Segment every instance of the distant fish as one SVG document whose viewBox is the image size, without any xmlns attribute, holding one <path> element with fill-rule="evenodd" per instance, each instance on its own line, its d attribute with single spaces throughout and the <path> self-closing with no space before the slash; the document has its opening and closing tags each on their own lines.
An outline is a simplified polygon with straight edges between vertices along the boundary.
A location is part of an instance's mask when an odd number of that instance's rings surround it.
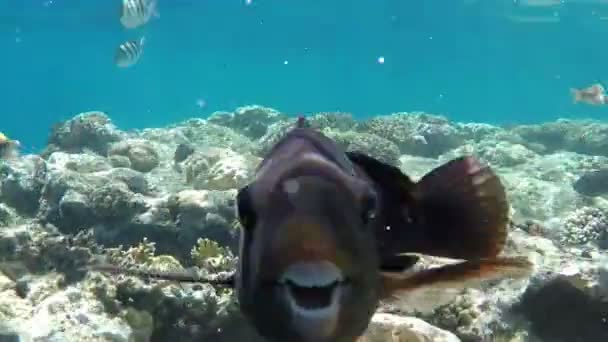
<svg viewBox="0 0 608 342">
<path fill-rule="evenodd" d="M 584 174 L 573 183 L 574 190 L 580 194 L 591 197 L 598 196 L 605 194 L 608 194 L 608 169 L 601 169 L 599 170 L 592 171 Z"/>
<path fill-rule="evenodd" d="M 129 41 L 122 44 L 118 47 L 116 52 L 114 61 L 117 66 L 122 67 L 129 67 L 137 63 L 143 52 L 143 48 L 145 41 L 145 37 L 143 37 L 138 40 Z"/>
<path fill-rule="evenodd" d="M 575 104 L 580 102 L 592 105 L 601 105 L 606 104 L 607 100 L 604 87 L 601 84 L 597 83 L 586 88 L 582 89 L 571 88 L 570 90 L 573 97 L 573 101 Z"/>
<path fill-rule="evenodd" d="M 7 136 L 0 132 L 0 159 L 10 159 L 19 156 L 19 148 L 21 145 L 18 140 L 10 140 Z"/>
<path fill-rule="evenodd" d="M 130 29 L 138 27 L 145 24 L 153 17 L 160 17 L 157 8 L 157 0 L 122 0 L 122 4 L 120 14 L 120 21 L 123 26 Z"/>
</svg>

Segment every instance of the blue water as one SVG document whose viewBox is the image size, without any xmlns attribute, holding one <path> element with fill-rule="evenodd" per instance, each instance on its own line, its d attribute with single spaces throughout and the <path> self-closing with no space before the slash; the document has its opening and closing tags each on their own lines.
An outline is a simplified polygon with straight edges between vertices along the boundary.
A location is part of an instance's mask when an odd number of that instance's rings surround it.
<svg viewBox="0 0 608 342">
<path fill-rule="evenodd" d="M 561 22 L 556 24 L 526 24 L 506 20 L 507 14 L 552 16 L 553 9 L 527 9 L 513 1 L 484 0 L 469 6 L 458 0 L 253 0 L 252 6 L 244 6 L 244 0 L 159 0 L 160 18 L 151 20 L 143 29 L 127 30 L 118 23 L 119 0 L 0 0 L 0 130 L 30 146 L 40 147 L 45 144 L 51 124 L 87 110 L 105 110 L 122 129 L 159 126 L 195 116 L 205 116 L 216 110 L 230 110 L 245 104 L 263 104 L 291 114 L 319 111 L 346 111 L 362 117 L 399 111 L 419 110 L 444 114 L 454 120 L 471 120 L 495 123 L 535 122 L 563 117 L 608 118 L 608 108 L 572 104 L 568 88 L 587 86 L 596 81 L 608 80 L 608 22 L 597 19 L 608 11 L 608 5 L 570 1 L 559 7 Z M 138 64 L 128 69 L 119 69 L 112 62 L 118 44 L 145 34 L 147 41 L 144 53 Z M 208 105 L 204 110 L 196 106 L 197 99 L 204 99 Z M 383 65 L 376 61 L 381 55 L 386 59 Z"/>
</svg>

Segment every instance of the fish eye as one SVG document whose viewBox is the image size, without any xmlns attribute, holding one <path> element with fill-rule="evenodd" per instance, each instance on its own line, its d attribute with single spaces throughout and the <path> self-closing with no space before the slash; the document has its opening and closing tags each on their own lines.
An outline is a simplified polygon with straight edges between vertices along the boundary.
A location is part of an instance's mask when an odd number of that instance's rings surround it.
<svg viewBox="0 0 608 342">
<path fill-rule="evenodd" d="M 375 219 L 377 215 L 378 207 L 378 203 L 376 193 L 370 192 L 364 196 L 362 204 L 362 219 L 365 225 L 367 224 Z"/>
<path fill-rule="evenodd" d="M 246 186 L 240 189 L 236 197 L 236 204 L 238 220 L 245 229 L 249 229 L 255 226 L 255 220 L 256 216 L 252 205 L 251 198 L 248 186 Z"/>
</svg>

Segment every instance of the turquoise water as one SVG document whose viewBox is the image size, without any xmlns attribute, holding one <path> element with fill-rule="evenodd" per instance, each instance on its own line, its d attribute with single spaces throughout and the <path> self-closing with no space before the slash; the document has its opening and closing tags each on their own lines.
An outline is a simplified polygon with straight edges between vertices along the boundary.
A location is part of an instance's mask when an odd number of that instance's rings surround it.
<svg viewBox="0 0 608 342">
<path fill-rule="evenodd" d="M 51 124 L 83 111 L 100 110 L 107 112 L 120 127 L 125 129 L 158 126 L 196 116 L 205 116 L 216 110 L 230 110 L 244 104 L 262 104 L 291 114 L 321 111 L 345 111 L 361 117 L 400 111 L 418 110 L 443 114 L 454 120 L 471 120 L 495 123 L 537 122 L 563 117 L 607 118 L 608 108 L 572 105 L 569 87 L 583 87 L 608 78 L 608 21 L 599 20 L 602 15 L 608 15 L 608 6 L 590 1 L 567 1 L 556 7 L 527 8 L 519 2 L 480 0 L 469 4 L 455 0 L 356 0 L 254 0 L 249 7 L 241 0 L 159 0 L 160 17 L 135 30 L 125 30 L 119 23 L 119 0 L 52 0 L 1 0 L 0 5 L 0 97 L 2 101 L 0 130 L 30 146 L 40 147 L 45 143 Z M 117 68 L 112 61 L 117 44 L 146 35 L 147 45 L 138 64 L 128 69 Z M 507 15 L 559 17 L 560 23 L 524 23 L 507 20 Z M 196 99 L 205 99 L 207 108 L 197 108 Z M 381 55 L 386 59 L 383 65 L 376 61 Z"/>
</svg>

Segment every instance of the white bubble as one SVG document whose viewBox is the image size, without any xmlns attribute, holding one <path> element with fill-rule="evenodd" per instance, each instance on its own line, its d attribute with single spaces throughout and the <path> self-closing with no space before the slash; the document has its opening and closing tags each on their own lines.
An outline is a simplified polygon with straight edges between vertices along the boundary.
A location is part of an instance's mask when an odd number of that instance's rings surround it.
<svg viewBox="0 0 608 342">
<path fill-rule="evenodd" d="M 196 106 L 200 108 L 201 109 L 203 109 L 207 107 L 207 103 L 205 99 L 201 98 L 198 98 L 196 101 Z"/>
<path fill-rule="evenodd" d="M 380 64 L 384 64 L 385 60 L 386 59 L 382 56 L 381 56 L 377 58 L 377 62 Z"/>
<path fill-rule="evenodd" d="M 245 0 L 245 5 L 251 5 L 252 4 L 252 0 Z"/>
<path fill-rule="evenodd" d="M 284 65 L 288 65 L 289 63 L 288 59 L 287 61 L 286 59 L 283 63 Z"/>
<path fill-rule="evenodd" d="M 283 184 L 283 189 L 286 193 L 291 194 L 295 194 L 299 191 L 299 187 L 300 185 L 298 181 L 294 179 L 287 179 Z"/>
</svg>

